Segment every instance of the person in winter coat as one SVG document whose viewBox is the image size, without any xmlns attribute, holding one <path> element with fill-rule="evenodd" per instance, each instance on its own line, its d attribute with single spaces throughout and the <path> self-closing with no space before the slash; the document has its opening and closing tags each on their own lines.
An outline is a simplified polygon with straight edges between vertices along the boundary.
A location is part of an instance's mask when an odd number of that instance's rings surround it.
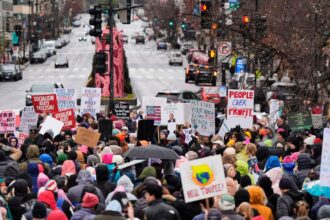
<svg viewBox="0 0 330 220">
<path fill-rule="evenodd" d="M 159 134 L 159 141 L 158 145 L 164 147 L 166 147 L 168 145 L 168 141 L 167 138 L 168 134 L 167 130 L 161 130 Z"/>
<path fill-rule="evenodd" d="M 283 177 L 280 182 L 279 184 L 279 188 L 280 188 L 282 192 L 282 196 L 279 197 L 277 203 L 277 213 L 275 217 L 280 218 L 284 216 L 293 216 L 294 214 L 294 210 L 296 202 L 303 199 L 303 193 L 299 192 L 297 187 L 295 183 L 292 179 L 287 177 Z"/>
<path fill-rule="evenodd" d="M 114 201 L 110 201 L 108 205 L 107 204 L 105 211 L 101 213 L 103 214 L 98 215 L 93 219 L 95 220 L 105 220 L 109 219 L 114 220 L 126 220 L 122 213 L 122 209 L 121 204 L 116 200 L 112 200 Z"/>
<path fill-rule="evenodd" d="M 94 195 L 96 194 L 89 193 L 85 193 L 85 194 L 82 201 L 81 208 L 81 209 L 75 212 L 71 218 L 71 220 L 93 220 L 96 215 L 96 206 L 98 205 L 99 201 L 98 196 Z"/>
<path fill-rule="evenodd" d="M 26 155 L 26 162 L 21 163 L 19 164 L 21 172 L 26 172 L 28 168 L 28 165 L 33 163 L 42 164 L 42 162 L 39 158 L 40 154 L 39 147 L 36 145 L 30 145 L 28 148 Z M 50 173 L 50 168 L 48 164 L 43 164 L 46 173 Z"/>
<path fill-rule="evenodd" d="M 305 178 L 306 178 L 311 169 L 311 157 L 309 154 L 305 153 L 300 153 L 298 157 L 297 163 L 297 167 L 298 171 L 293 175 L 293 179 L 295 182 L 299 190 L 300 189 L 301 189 Z"/>
<path fill-rule="evenodd" d="M 47 220 L 68 220 L 67 216 L 60 210 L 54 210 L 52 211 L 51 211 L 47 217 Z"/>
<path fill-rule="evenodd" d="M 97 164 L 96 169 L 95 167 L 96 175 L 96 185 L 102 192 L 105 199 L 107 195 L 115 189 L 116 185 L 116 184 L 109 182 L 109 171 L 106 165 L 104 164 Z"/>
<path fill-rule="evenodd" d="M 0 149 L 0 178 L 3 178 L 10 175 L 11 176 L 15 177 L 19 170 L 19 166 L 17 162 L 14 161 L 9 157 L 2 151 Z M 14 173 L 8 171 L 10 170 L 7 169 L 11 169 Z"/>
<path fill-rule="evenodd" d="M 23 199 L 28 193 L 28 182 L 22 179 L 16 179 L 18 180 L 14 180 L 9 184 L 8 191 L 10 197 L 12 197 L 8 200 L 8 204 L 13 217 L 13 220 L 19 220 L 21 219 L 23 214 L 27 211 L 23 206 L 21 206 Z"/>
<path fill-rule="evenodd" d="M 17 161 L 21 158 L 22 154 L 22 152 L 18 149 L 14 147 L 8 146 L 0 142 L 0 147 L 1 151 L 5 152 L 13 161 Z"/>
<path fill-rule="evenodd" d="M 222 219 L 225 220 L 244 220 L 244 217 L 239 214 L 235 211 L 235 200 L 233 196 L 227 194 L 223 194 L 225 195 L 222 195 L 220 201 L 219 199 L 219 204 L 218 204 L 222 214 Z"/>
<path fill-rule="evenodd" d="M 258 162 L 259 163 L 257 163 L 260 170 L 264 170 L 265 165 L 267 160 L 270 155 L 270 152 L 268 147 L 266 147 L 262 146 L 264 147 L 259 147 L 257 151 L 256 150 L 256 155 Z"/>
<path fill-rule="evenodd" d="M 247 189 L 249 193 L 250 197 L 250 201 L 251 207 L 257 210 L 261 216 L 263 216 L 265 220 L 274 220 L 274 217 L 270 208 L 266 206 L 266 197 L 264 192 L 262 188 L 258 186 L 248 186 Z"/>
</svg>

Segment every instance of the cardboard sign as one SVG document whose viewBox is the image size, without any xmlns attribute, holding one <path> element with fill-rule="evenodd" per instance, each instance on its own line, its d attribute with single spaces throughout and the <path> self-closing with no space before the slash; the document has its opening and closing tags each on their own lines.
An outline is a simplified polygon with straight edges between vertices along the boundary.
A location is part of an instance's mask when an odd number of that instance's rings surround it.
<svg viewBox="0 0 330 220">
<path fill-rule="evenodd" d="M 114 112 L 117 118 L 122 119 L 128 119 L 129 117 L 130 112 L 129 109 L 129 104 L 125 102 L 116 102 L 118 103 L 114 103 Z"/>
<path fill-rule="evenodd" d="M 99 131 L 101 134 L 101 139 L 104 140 L 104 139 L 109 140 L 109 139 L 112 135 L 113 123 L 111 120 L 105 119 L 100 119 L 99 122 Z"/>
<path fill-rule="evenodd" d="M 288 113 L 288 122 L 290 129 L 294 130 L 292 131 L 300 130 L 309 129 L 313 126 L 312 124 L 312 120 L 310 112 L 306 112 L 308 111 L 304 112 Z"/>
<path fill-rule="evenodd" d="M 271 99 L 269 103 L 269 109 L 270 109 L 269 111 L 270 115 L 269 113 L 270 122 L 272 123 L 276 123 L 276 121 L 280 116 L 280 100 L 272 99 Z"/>
<path fill-rule="evenodd" d="M 101 100 L 101 88 L 82 88 L 81 97 L 81 105 L 80 112 L 81 114 L 88 113 L 89 113 L 95 117 L 96 117 L 96 114 L 100 112 Z"/>
<path fill-rule="evenodd" d="M 15 129 L 15 122 L 16 118 L 15 116 L 15 112 L 10 110 L 6 110 L 4 111 L 0 111 L 0 134 L 14 133 Z"/>
<path fill-rule="evenodd" d="M 245 128 L 249 129 L 252 128 L 253 124 L 254 102 L 254 91 L 250 90 L 232 90 L 232 89 L 228 91 L 227 117 L 228 123 L 227 122 L 228 128 L 235 128 L 239 124 L 241 128 Z"/>
<path fill-rule="evenodd" d="M 32 95 L 32 102 L 36 113 L 51 113 L 58 112 L 58 108 L 57 99 L 55 94 L 47 94 L 45 95 Z"/>
<path fill-rule="evenodd" d="M 312 119 L 312 123 L 314 128 L 317 129 L 322 129 L 323 127 L 323 118 L 322 114 L 313 114 L 311 115 Z"/>
<path fill-rule="evenodd" d="M 169 103 L 162 106 L 161 107 L 161 123 L 162 125 L 166 125 L 169 123 L 183 124 L 186 122 L 185 117 L 186 110 L 190 107 L 191 108 L 189 104 L 188 105 L 185 103 Z"/>
<path fill-rule="evenodd" d="M 201 135 L 208 136 L 215 133 L 215 110 L 214 103 L 206 102 L 202 101 L 192 100 L 191 102 L 192 116 L 191 120 L 192 128 L 193 130 L 199 132 Z"/>
<path fill-rule="evenodd" d="M 70 89 L 60 88 L 56 88 L 58 89 L 54 89 L 54 93 L 57 95 L 58 107 L 60 111 L 69 109 L 73 109 L 75 112 L 77 108 L 77 97 L 75 89 Z"/>
<path fill-rule="evenodd" d="M 97 132 L 81 127 L 80 126 L 77 130 L 77 134 L 75 140 L 75 142 L 79 144 L 86 145 L 89 147 L 95 147 L 97 144 L 100 138 L 101 134 Z"/>
<path fill-rule="evenodd" d="M 75 128 L 76 124 L 75 116 L 74 111 L 73 109 L 67 109 L 69 110 L 64 110 L 54 114 L 54 118 L 55 118 L 60 121 L 64 124 L 62 129 L 64 130 L 68 130 L 72 128 Z"/>
<path fill-rule="evenodd" d="M 223 123 L 222 124 L 218 133 L 218 135 L 222 137 L 223 138 L 226 136 L 224 135 L 230 131 L 230 129 L 228 127 L 227 123 L 227 119 L 224 119 Z"/>
<path fill-rule="evenodd" d="M 325 128 L 323 134 L 322 152 L 321 159 L 320 178 L 320 185 L 330 187 L 330 145 L 330 128 Z"/>
<path fill-rule="evenodd" d="M 43 134 L 47 133 L 51 134 L 53 138 L 60 133 L 62 128 L 64 124 L 64 123 L 50 116 L 47 116 L 45 120 L 42 124 L 41 126 L 42 126 L 39 132 L 40 134 L 45 135 Z"/>
<path fill-rule="evenodd" d="M 184 195 L 185 202 L 191 202 L 208 198 L 216 196 L 227 193 L 227 189 L 224 172 L 221 155 L 218 155 L 190 161 L 181 164 L 180 168 L 180 173 Z"/>
<path fill-rule="evenodd" d="M 142 119 L 144 120 L 139 120 L 138 122 L 137 139 L 140 140 L 145 140 L 149 141 L 153 138 L 154 134 L 155 127 L 154 126 L 154 120 Z"/>
<path fill-rule="evenodd" d="M 16 138 L 18 139 L 18 145 L 19 147 L 24 143 L 25 139 L 29 137 L 29 134 L 27 133 L 22 132 L 18 131 L 15 131 L 14 133 Z"/>
<path fill-rule="evenodd" d="M 24 107 L 24 108 L 22 112 L 21 121 L 20 125 L 19 130 L 26 133 L 29 133 L 30 128 L 33 127 L 37 126 L 38 116 L 38 114 L 36 114 L 33 106 Z"/>
</svg>

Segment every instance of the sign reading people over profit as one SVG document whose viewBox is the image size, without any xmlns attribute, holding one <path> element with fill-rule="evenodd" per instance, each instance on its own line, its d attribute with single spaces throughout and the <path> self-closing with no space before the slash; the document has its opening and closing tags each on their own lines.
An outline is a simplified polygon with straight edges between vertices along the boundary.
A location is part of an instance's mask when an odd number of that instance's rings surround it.
<svg viewBox="0 0 330 220">
<path fill-rule="evenodd" d="M 229 90 L 228 93 L 227 117 L 227 124 L 228 128 L 233 128 L 237 126 L 238 124 L 242 128 L 252 128 L 253 122 L 253 116 L 254 110 L 253 112 L 254 102 L 254 91 L 250 90 Z"/>
<path fill-rule="evenodd" d="M 321 159 L 320 178 L 320 185 L 330 187 L 330 145 L 330 128 L 325 128 L 323 134 L 322 152 Z"/>
<path fill-rule="evenodd" d="M 15 130 L 15 112 L 6 110 L 7 111 L 0 111 L 0 134 L 13 133 Z"/>
<path fill-rule="evenodd" d="M 200 159 L 189 161 L 181 164 L 180 168 L 180 173 L 183 189 L 185 202 L 191 202 L 208 198 L 216 196 L 227 193 L 227 189 L 225 180 L 224 169 L 220 168 L 223 167 L 222 160 L 220 154 L 215 156 L 211 156 Z"/>
<path fill-rule="evenodd" d="M 25 106 L 22 112 L 21 121 L 20 125 L 19 130 L 26 133 L 29 133 L 30 128 L 33 127 L 37 126 L 38 116 L 38 114 L 36 114 L 33 106 L 27 106 L 26 108 Z"/>
<path fill-rule="evenodd" d="M 114 107 L 114 112 L 117 118 L 122 119 L 128 119 L 129 117 L 129 112 L 130 114 L 129 108 L 129 104 L 126 102 L 115 102 Z"/>
<path fill-rule="evenodd" d="M 288 122 L 290 129 L 292 129 L 294 131 L 300 130 L 309 129 L 313 126 L 312 122 L 311 113 L 307 111 L 305 112 L 288 113 Z"/>
<path fill-rule="evenodd" d="M 193 130 L 198 131 L 201 135 L 208 136 L 215 133 L 215 110 L 214 103 L 206 102 L 202 101 L 192 100 L 191 103 L 192 114 L 191 121 L 192 126 Z"/>
<path fill-rule="evenodd" d="M 68 109 L 72 109 L 76 110 L 77 104 L 77 99 L 75 89 L 70 89 L 60 88 L 56 88 L 58 89 L 54 89 L 54 91 L 56 94 L 57 95 L 58 107 L 60 111 Z"/>
<path fill-rule="evenodd" d="M 75 116 L 74 111 L 73 109 L 69 109 L 67 110 L 61 111 L 57 113 L 54 114 L 54 118 L 60 121 L 64 124 L 62 129 L 65 130 L 72 129 L 70 128 L 75 128 L 76 125 L 75 120 Z"/>
<path fill-rule="evenodd" d="M 46 94 L 44 95 L 32 95 L 32 102 L 36 113 L 51 113 L 58 112 L 58 108 L 57 99 L 55 94 Z"/>
<path fill-rule="evenodd" d="M 89 113 L 95 117 L 96 117 L 96 114 L 100 112 L 101 100 L 101 88 L 82 88 L 81 97 L 81 107 L 80 112 L 82 116 L 85 113 Z"/>
</svg>

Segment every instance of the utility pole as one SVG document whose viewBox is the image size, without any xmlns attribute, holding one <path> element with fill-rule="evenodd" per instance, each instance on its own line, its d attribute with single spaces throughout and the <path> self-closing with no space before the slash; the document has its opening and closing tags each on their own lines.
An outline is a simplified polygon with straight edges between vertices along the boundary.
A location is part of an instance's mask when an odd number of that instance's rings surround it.
<svg viewBox="0 0 330 220">
<path fill-rule="evenodd" d="M 29 42 L 28 40 L 29 45 L 28 43 L 29 47 L 29 60 L 31 57 L 31 16 L 32 18 L 31 14 L 32 12 L 31 7 L 32 1 L 30 0 L 28 2 L 29 7 L 28 22 L 28 38 Z"/>
<path fill-rule="evenodd" d="M 109 86 L 109 93 L 110 91 L 109 98 L 109 111 L 113 112 L 114 110 L 114 81 L 113 76 L 114 76 L 113 57 L 113 15 L 112 1 L 110 0 L 109 1 L 108 19 L 109 33 L 109 77 L 110 81 Z"/>
<path fill-rule="evenodd" d="M 257 41 L 259 41 L 258 37 L 257 28 L 255 31 L 255 40 L 256 38 L 255 47 L 255 62 L 256 68 L 255 72 L 254 87 L 256 90 L 257 80 L 257 70 L 259 71 L 260 66 L 259 65 L 259 57 L 258 50 L 257 46 L 259 42 Z M 259 6 L 259 0 L 255 0 L 255 10 L 256 14 L 258 14 Z"/>
</svg>

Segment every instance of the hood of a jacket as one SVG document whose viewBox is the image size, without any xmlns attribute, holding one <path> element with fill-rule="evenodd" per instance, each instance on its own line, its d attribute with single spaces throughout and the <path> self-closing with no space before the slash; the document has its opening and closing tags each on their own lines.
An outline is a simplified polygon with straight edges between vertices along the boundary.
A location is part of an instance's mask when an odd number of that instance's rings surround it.
<svg viewBox="0 0 330 220">
<path fill-rule="evenodd" d="M 38 158 L 40 154 L 39 147 L 36 145 L 30 145 L 28 148 L 26 155 L 26 158 L 29 159 L 34 158 Z"/>
<path fill-rule="evenodd" d="M 267 147 L 261 146 L 263 147 L 259 147 L 256 152 L 256 156 L 258 161 L 259 162 L 263 160 L 268 158 L 270 154 L 269 148 Z"/>
<path fill-rule="evenodd" d="M 283 194 L 285 194 L 291 197 L 294 201 L 298 201 L 303 199 L 303 194 L 297 190 L 288 190 L 288 191 Z"/>
<path fill-rule="evenodd" d="M 133 190 L 134 186 L 132 182 L 128 176 L 124 175 L 122 176 L 118 179 L 117 185 L 123 186 L 125 189 L 126 193 L 131 193 Z"/>
<path fill-rule="evenodd" d="M 253 204 L 259 204 L 264 205 L 265 201 L 266 198 L 262 188 L 258 186 L 249 186 L 247 189 L 249 193 L 250 197 L 250 203 Z"/>
<path fill-rule="evenodd" d="M 93 179 L 90 173 L 91 172 L 89 172 L 85 170 L 80 170 L 80 172 L 78 174 L 77 181 L 79 185 L 88 183 L 89 182 L 93 183 Z"/>
<path fill-rule="evenodd" d="M 236 170 L 240 172 L 241 176 L 246 175 L 248 175 L 249 174 L 248 169 L 249 169 L 248 164 L 248 163 L 241 160 L 238 160 L 236 163 Z"/>
<path fill-rule="evenodd" d="M 290 174 L 292 174 L 295 167 L 295 163 L 293 162 L 289 162 L 291 163 L 282 163 L 282 167 L 284 171 Z"/>
<path fill-rule="evenodd" d="M 276 156 L 270 156 L 267 160 L 266 164 L 265 165 L 265 172 L 266 172 L 271 169 L 273 168 L 280 167 L 281 167 L 281 165 L 278 157 Z"/>
<path fill-rule="evenodd" d="M 298 157 L 297 163 L 298 165 L 298 170 L 306 169 L 310 169 L 311 167 L 311 156 L 309 154 L 305 153 L 300 153 Z"/>
</svg>

